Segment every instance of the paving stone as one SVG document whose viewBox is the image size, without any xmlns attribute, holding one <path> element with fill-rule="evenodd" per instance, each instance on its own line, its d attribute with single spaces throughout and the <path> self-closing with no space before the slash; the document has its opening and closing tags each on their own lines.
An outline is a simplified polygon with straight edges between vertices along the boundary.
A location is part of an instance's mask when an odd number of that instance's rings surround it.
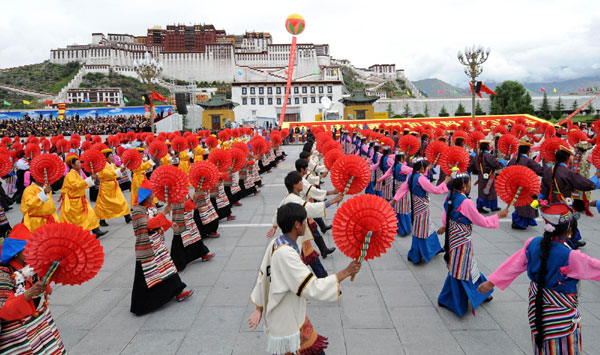
<svg viewBox="0 0 600 355">
<path fill-rule="evenodd" d="M 405 354 L 402 346 L 394 329 L 345 329 L 344 332 L 346 342 L 347 354 L 352 355 L 377 354 Z"/>
<path fill-rule="evenodd" d="M 185 335 L 185 331 L 145 331 L 143 330 L 138 332 L 126 348 L 122 352 L 123 355 L 138 355 L 155 354 L 160 355 L 175 354 Z"/>
</svg>

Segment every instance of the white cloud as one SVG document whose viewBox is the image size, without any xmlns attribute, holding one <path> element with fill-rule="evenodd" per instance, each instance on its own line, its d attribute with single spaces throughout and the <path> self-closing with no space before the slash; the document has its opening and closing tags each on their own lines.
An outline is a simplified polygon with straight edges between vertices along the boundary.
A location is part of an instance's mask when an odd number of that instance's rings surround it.
<svg viewBox="0 0 600 355">
<path fill-rule="evenodd" d="M 14 1 L 3 6 L 3 19 L 0 23 L 0 68 L 40 62 L 48 58 L 50 49 L 77 43 L 82 44 L 91 42 L 91 32 L 145 34 L 148 27 L 178 23 L 210 23 L 231 33 L 241 33 L 246 30 L 268 31 L 272 33 L 276 42 L 289 42 L 290 38 L 283 26 L 286 16 L 292 13 L 301 13 L 307 21 L 306 31 L 299 36 L 299 42 L 328 43 L 333 57 L 350 59 L 357 66 L 366 66 L 376 63 L 394 63 L 405 70 L 411 80 L 436 77 L 464 87 L 467 81 L 462 67 L 456 59 L 456 52 L 466 46 L 480 44 L 493 49 L 481 79 L 497 81 L 512 79 L 524 81 L 548 81 L 600 74 L 597 59 L 600 55 L 600 43 L 596 40 L 600 29 L 600 3 L 592 0 L 560 0 L 451 1 L 443 0 L 415 1 L 382 0 L 367 3 L 363 0 L 286 2 L 273 0 L 251 1 L 233 0 L 218 2 L 190 0 L 165 1 L 113 0 L 94 1 L 54 0 Z"/>
</svg>

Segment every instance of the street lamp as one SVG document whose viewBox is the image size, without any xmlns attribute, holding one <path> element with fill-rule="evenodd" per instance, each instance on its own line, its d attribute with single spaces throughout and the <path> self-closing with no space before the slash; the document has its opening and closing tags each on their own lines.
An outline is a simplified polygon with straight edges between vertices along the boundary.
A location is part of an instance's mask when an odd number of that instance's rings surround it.
<svg viewBox="0 0 600 355">
<path fill-rule="evenodd" d="M 477 82 L 476 78 L 482 73 L 483 69 L 481 65 L 489 58 L 490 48 L 485 49 L 480 45 L 476 47 L 474 44 L 472 48 L 465 47 L 464 52 L 458 51 L 457 57 L 460 63 L 466 67 L 464 70 L 465 74 L 471 79 L 472 89 L 472 120 L 475 121 L 476 94 L 475 89 Z"/>
<path fill-rule="evenodd" d="M 146 52 L 142 60 L 134 60 L 133 64 L 135 72 L 137 73 L 143 83 L 145 83 L 147 87 L 147 94 L 150 101 L 152 96 L 153 84 L 158 83 L 157 79 L 161 73 L 163 69 L 162 64 L 155 60 L 150 54 L 151 53 Z M 151 121 L 151 132 L 155 134 L 154 113 L 151 109 L 150 119 Z"/>
</svg>

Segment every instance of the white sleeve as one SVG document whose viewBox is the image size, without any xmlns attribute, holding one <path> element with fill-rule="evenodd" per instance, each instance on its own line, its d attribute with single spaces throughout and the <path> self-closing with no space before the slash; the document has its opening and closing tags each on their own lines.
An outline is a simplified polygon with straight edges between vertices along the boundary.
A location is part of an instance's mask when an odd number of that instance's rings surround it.
<svg viewBox="0 0 600 355">
<path fill-rule="evenodd" d="M 327 194 L 327 191 L 325 190 L 320 189 L 312 185 L 310 185 L 306 193 L 307 198 L 313 198 L 313 199 L 318 201 L 322 201 L 326 198 Z"/>
<path fill-rule="evenodd" d="M 155 166 L 157 164 L 151 159 L 147 161 L 149 161 L 151 165 L 151 166 Z"/>
<path fill-rule="evenodd" d="M 87 180 L 85 180 L 88 186 L 89 187 L 94 186 L 94 182 L 91 176 L 90 176 L 85 179 Z"/>
<path fill-rule="evenodd" d="M 120 169 L 115 169 L 115 171 L 117 178 L 119 178 L 123 177 L 123 174 Z"/>
<path fill-rule="evenodd" d="M 325 202 L 319 202 L 313 203 L 309 202 L 305 202 L 304 207 L 307 213 L 307 217 L 310 218 L 326 217 L 326 209 Z"/>
<path fill-rule="evenodd" d="M 37 196 L 41 201 L 45 203 L 45 202 L 49 201 L 49 198 L 47 194 L 42 190 L 37 194 Z"/>
</svg>

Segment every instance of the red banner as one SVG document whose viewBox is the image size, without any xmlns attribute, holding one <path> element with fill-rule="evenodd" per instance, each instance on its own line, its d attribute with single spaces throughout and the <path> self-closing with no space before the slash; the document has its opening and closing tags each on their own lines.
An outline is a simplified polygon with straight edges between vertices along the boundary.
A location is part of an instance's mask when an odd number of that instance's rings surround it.
<svg viewBox="0 0 600 355">
<path fill-rule="evenodd" d="M 288 68 L 287 75 L 287 82 L 284 100 L 278 124 L 280 127 L 283 123 L 286 111 L 292 80 L 294 67 L 295 63 L 296 53 L 296 37 L 294 36 L 292 40 L 290 51 Z"/>
<path fill-rule="evenodd" d="M 599 96 L 600 96 L 600 93 L 599 93 L 582 106 L 580 107 L 575 111 L 569 115 L 564 119 L 559 122 L 559 125 L 561 125 L 568 121 L 569 119 L 573 117 L 577 114 Z"/>
</svg>

